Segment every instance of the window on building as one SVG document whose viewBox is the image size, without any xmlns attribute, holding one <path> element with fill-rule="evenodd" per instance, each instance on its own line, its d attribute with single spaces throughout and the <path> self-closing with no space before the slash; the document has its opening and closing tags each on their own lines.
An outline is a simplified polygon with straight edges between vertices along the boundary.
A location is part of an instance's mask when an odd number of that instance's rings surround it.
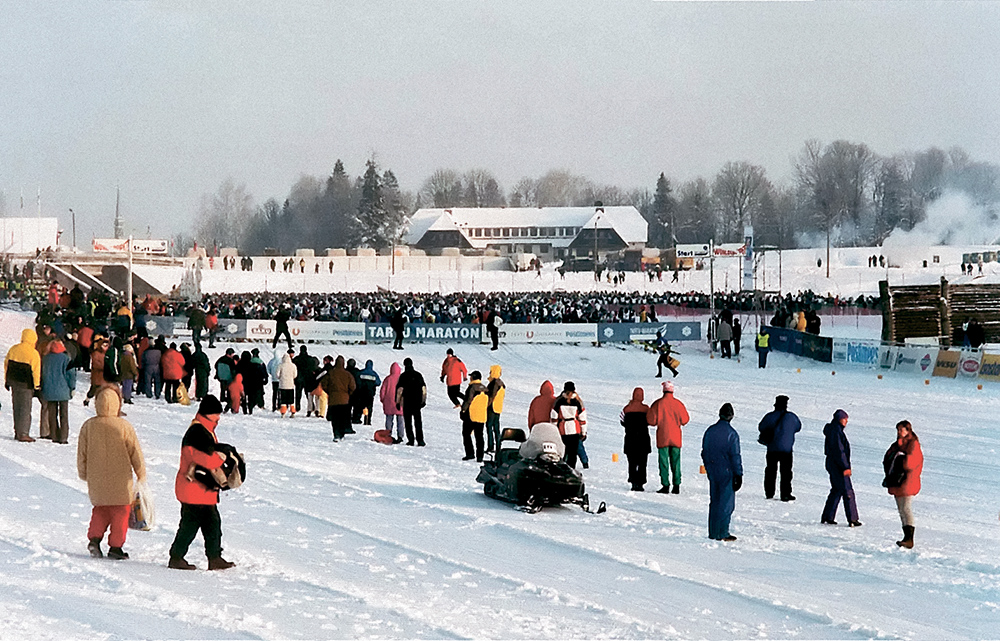
<svg viewBox="0 0 1000 641">
<path fill-rule="evenodd" d="M 490 237 L 492 236 L 491 232 L 492 230 L 488 228 L 487 227 L 484 231 L 485 237 Z"/>
<path fill-rule="evenodd" d="M 529 227 L 530 236 L 534 237 L 538 235 L 538 231 L 536 227 L 531 227 L 530 229 Z"/>
<path fill-rule="evenodd" d="M 498 237 L 502 236 L 501 235 L 501 229 L 499 228 L 493 228 L 493 236 Z"/>
</svg>

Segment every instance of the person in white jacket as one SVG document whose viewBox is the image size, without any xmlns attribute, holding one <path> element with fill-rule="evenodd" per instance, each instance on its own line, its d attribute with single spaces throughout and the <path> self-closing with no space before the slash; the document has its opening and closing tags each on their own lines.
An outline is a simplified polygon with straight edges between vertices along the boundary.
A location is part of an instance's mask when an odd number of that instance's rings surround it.
<svg viewBox="0 0 1000 641">
<path fill-rule="evenodd" d="M 296 413 L 295 400 L 295 380 L 297 376 L 297 366 L 291 361 L 295 350 L 289 350 L 282 358 L 281 362 L 277 369 L 277 376 L 279 391 L 279 408 L 283 418 L 290 409 L 290 417 L 294 417 Z"/>
</svg>

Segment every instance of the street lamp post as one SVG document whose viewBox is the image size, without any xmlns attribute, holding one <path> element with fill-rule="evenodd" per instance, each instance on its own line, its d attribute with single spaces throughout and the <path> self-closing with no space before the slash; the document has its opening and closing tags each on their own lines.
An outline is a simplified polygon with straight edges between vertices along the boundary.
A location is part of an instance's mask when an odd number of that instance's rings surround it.
<svg viewBox="0 0 1000 641">
<path fill-rule="evenodd" d="M 70 207 L 69 212 L 71 213 L 72 223 L 72 238 L 74 253 L 76 250 L 76 231 L 75 218 L 75 214 L 74 210 Z"/>
</svg>

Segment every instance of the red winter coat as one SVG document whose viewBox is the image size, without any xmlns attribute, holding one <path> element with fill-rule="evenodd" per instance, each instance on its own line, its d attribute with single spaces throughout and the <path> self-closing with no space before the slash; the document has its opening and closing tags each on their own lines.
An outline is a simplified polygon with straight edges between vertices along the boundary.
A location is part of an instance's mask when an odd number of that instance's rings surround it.
<svg viewBox="0 0 1000 641">
<path fill-rule="evenodd" d="M 93 337 L 95 333 L 93 329 L 87 326 L 82 326 L 77 333 L 77 341 L 80 346 L 89 349 L 92 347 Z"/>
<path fill-rule="evenodd" d="M 449 355 L 443 363 L 441 376 L 445 378 L 446 385 L 451 386 L 456 385 L 460 385 L 467 379 L 467 369 L 463 362 L 457 357 L 453 355 Z"/>
<path fill-rule="evenodd" d="M 228 386 L 228 391 L 230 400 L 230 404 L 232 409 L 232 413 L 239 413 L 241 404 L 244 395 L 243 374 L 237 373 L 233 380 Z"/>
<path fill-rule="evenodd" d="M 380 390 L 380 397 L 383 407 L 383 411 L 386 416 L 394 416 L 403 414 L 402 410 L 396 405 L 396 390 L 401 371 L 399 363 L 393 363 L 390 368 L 390 374 L 383 381 Z"/>
<path fill-rule="evenodd" d="M 532 400 L 529 407 L 528 416 L 528 426 L 529 430 L 535 425 L 539 423 L 546 423 L 551 422 L 551 412 L 556 399 L 553 386 L 551 382 L 547 380 L 541 384 L 539 395 Z"/>
<path fill-rule="evenodd" d="M 921 488 L 920 476 L 922 472 L 923 460 L 922 450 L 918 439 L 912 434 L 899 445 L 906 454 L 904 466 L 906 476 L 901 486 L 888 488 L 889 494 L 895 496 L 914 496 L 918 494 Z"/>
<path fill-rule="evenodd" d="M 163 353 L 160 363 L 163 380 L 173 381 L 180 380 L 185 376 L 184 365 L 185 363 L 183 355 L 178 351 L 173 349 L 168 349 Z"/>
<path fill-rule="evenodd" d="M 681 427 L 689 422 L 689 415 L 683 403 L 675 398 L 672 393 L 666 393 L 661 398 L 654 402 L 647 413 L 647 422 L 657 427 L 656 436 L 657 448 L 672 447 L 682 447 L 682 434 Z"/>
<path fill-rule="evenodd" d="M 198 414 L 183 438 L 179 468 L 175 481 L 175 496 L 181 503 L 195 505 L 214 505 L 218 503 L 218 490 L 209 490 L 199 481 L 187 477 L 194 464 L 211 470 L 220 468 L 224 462 L 215 454 L 214 446 L 218 442 L 215 433 L 216 424 Z"/>
</svg>

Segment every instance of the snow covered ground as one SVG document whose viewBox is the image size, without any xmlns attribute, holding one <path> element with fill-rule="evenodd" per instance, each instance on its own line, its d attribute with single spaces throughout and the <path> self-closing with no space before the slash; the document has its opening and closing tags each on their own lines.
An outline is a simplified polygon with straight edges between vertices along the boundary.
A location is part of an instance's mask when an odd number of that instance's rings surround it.
<svg viewBox="0 0 1000 641">
<path fill-rule="evenodd" d="M 843 369 L 773 353 L 767 370 L 758 370 L 752 354 L 741 362 L 710 359 L 704 347 L 684 344 L 677 394 L 692 412 L 682 456 L 683 494 L 660 496 L 653 459 L 646 494 L 628 492 L 624 459 L 618 415 L 636 385 L 644 388 L 649 401 L 659 394 L 653 357 L 635 348 L 572 346 L 455 346 L 470 370 L 502 364 L 509 392 L 502 423 L 522 426 L 528 405 L 543 380 L 575 380 L 590 417 L 588 489 L 593 502 L 607 501 L 608 513 L 594 516 L 568 506 L 530 515 L 483 496 L 475 463 L 463 462 L 459 420 L 437 378 L 445 346 L 424 344 L 393 353 L 388 346 L 315 346 L 319 352 L 372 360 L 383 375 L 394 358 L 412 357 L 429 382 L 425 448 L 378 445 L 367 428 L 338 444 L 332 443 L 329 423 L 312 417 L 281 421 L 272 413 L 224 417 L 217 433 L 246 453 L 249 473 L 245 485 L 222 496 L 223 544 L 236 569 L 208 573 L 199 536 L 188 555 L 198 572 L 167 570 L 167 553 L 180 512 L 172 491 L 181 438 L 195 410 L 144 398 L 125 408 L 141 439 L 157 504 L 158 526 L 151 532 L 129 532 L 129 561 L 93 560 L 85 551 L 90 504 L 75 471 L 76 433 L 92 410 L 81 406 L 81 393 L 71 403 L 71 445 L 14 442 L 7 396 L 0 423 L 0 639 L 222 638 L 261 639 L 326 638 L 989 638 L 1000 631 L 1000 564 L 998 560 L 996 392 L 958 381 L 890 375 L 879 381 L 874 370 Z M 724 545 L 707 539 L 708 482 L 698 473 L 700 438 L 725 400 L 734 404 L 746 475 L 732 524 L 739 541 Z M 894 437 L 894 423 L 911 419 L 926 456 L 922 493 L 916 498 L 916 546 L 911 552 L 894 546 L 901 533 L 894 503 L 881 486 L 881 456 Z M 847 410 L 862 529 L 818 524 L 828 485 L 823 465 L 821 428 L 839 406 Z M 804 423 L 796 445 L 794 503 L 764 500 L 762 489 L 764 450 L 756 442 L 756 424 L 781 392 Z"/>
</svg>

